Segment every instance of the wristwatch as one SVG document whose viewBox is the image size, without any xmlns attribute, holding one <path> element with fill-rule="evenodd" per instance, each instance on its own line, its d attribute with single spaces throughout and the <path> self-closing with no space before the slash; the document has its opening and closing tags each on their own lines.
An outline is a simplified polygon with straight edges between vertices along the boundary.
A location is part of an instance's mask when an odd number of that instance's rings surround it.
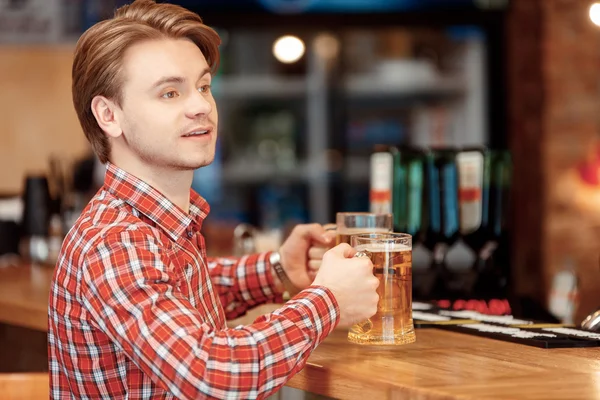
<svg viewBox="0 0 600 400">
<path fill-rule="evenodd" d="M 278 277 L 284 285 L 289 282 L 289 279 L 281 264 L 281 257 L 279 253 L 280 252 L 275 251 L 270 254 L 269 261 L 271 265 L 274 269 Z"/>
<path fill-rule="evenodd" d="M 270 254 L 269 261 L 276 273 L 284 288 L 283 296 L 283 300 L 286 301 L 290 299 L 297 291 L 290 281 L 288 276 L 282 266 L 281 261 L 281 255 L 275 251 Z"/>
</svg>

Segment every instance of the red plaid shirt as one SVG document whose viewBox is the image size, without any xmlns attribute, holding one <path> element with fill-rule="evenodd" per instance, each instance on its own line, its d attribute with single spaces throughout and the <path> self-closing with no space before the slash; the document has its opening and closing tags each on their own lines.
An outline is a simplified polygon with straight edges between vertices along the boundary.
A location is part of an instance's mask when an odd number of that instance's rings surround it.
<svg viewBox="0 0 600 400">
<path fill-rule="evenodd" d="M 104 186 L 91 201 L 65 239 L 51 286 L 49 309 L 49 347 L 50 393 L 52 398 L 154 399 L 161 398 L 263 398 L 276 391 L 304 366 L 309 355 L 334 328 L 340 318 L 337 303 L 328 288 L 312 286 L 300 293 L 274 313 L 260 317 L 251 325 L 227 329 L 226 319 L 237 317 L 258 304 L 278 300 L 267 254 L 245 256 L 239 259 L 208 259 L 200 229 L 209 209 L 208 204 L 192 190 L 189 215 L 147 184 L 113 165 L 108 164 Z"/>
</svg>

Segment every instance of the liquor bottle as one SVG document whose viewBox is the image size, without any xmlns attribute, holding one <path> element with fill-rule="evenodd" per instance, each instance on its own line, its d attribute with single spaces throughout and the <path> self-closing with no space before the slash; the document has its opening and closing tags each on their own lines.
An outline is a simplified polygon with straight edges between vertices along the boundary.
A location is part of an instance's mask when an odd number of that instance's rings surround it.
<svg viewBox="0 0 600 400">
<path fill-rule="evenodd" d="M 490 152 L 483 149 L 463 149 L 457 153 L 457 165 L 459 177 L 459 183 L 458 196 L 460 215 L 459 222 L 461 236 L 466 245 L 477 253 L 488 240 L 486 228 L 487 228 L 489 203 L 489 185 L 490 163 Z"/>
<path fill-rule="evenodd" d="M 484 187 L 487 187 L 487 194 L 484 198 L 484 210 L 482 220 L 482 233 L 480 241 L 484 241 L 478 251 L 476 263 L 478 277 L 473 289 L 474 295 L 483 298 L 502 296 L 506 295 L 508 283 L 510 279 L 509 254 L 509 237 L 510 229 L 508 225 L 509 219 L 511 190 L 512 164 L 510 152 L 503 150 L 491 150 L 489 154 L 489 184 L 484 183 Z"/>
<path fill-rule="evenodd" d="M 370 211 L 374 213 L 392 213 L 392 197 L 393 185 L 394 163 L 394 156 L 395 148 L 388 146 L 377 145 L 370 157 L 370 191 L 369 195 L 370 205 Z"/>
<path fill-rule="evenodd" d="M 486 247 L 490 245 L 489 222 L 489 189 L 491 166 L 491 159 L 490 152 L 483 148 L 465 148 L 457 153 L 457 165 L 459 177 L 459 188 L 458 193 L 460 216 L 460 231 L 462 239 L 466 246 L 472 250 L 475 256 L 474 261 L 470 269 L 457 274 L 453 285 L 455 294 L 459 297 L 464 298 L 472 296 L 472 290 L 486 262 L 486 258 L 482 256 Z"/>
<path fill-rule="evenodd" d="M 449 248 L 453 245 L 460 236 L 459 225 L 458 192 L 458 175 L 456 161 L 456 150 L 449 148 L 428 151 L 425 157 L 425 171 L 424 210 L 422 223 L 424 228 L 423 245 L 433 253 L 430 271 L 434 277 L 429 285 L 421 288 L 421 295 L 427 297 L 440 297 L 446 295 L 446 283 L 449 279 L 450 275 L 445 263 L 445 257 Z"/>
<path fill-rule="evenodd" d="M 443 263 L 443 256 L 445 256 L 445 250 L 455 242 L 459 236 L 458 184 L 458 176 L 456 162 L 456 151 L 452 149 L 440 149 L 431 151 L 426 155 L 425 168 L 425 204 L 428 218 L 424 243 L 433 252 L 437 263 Z"/>
<path fill-rule="evenodd" d="M 492 223 L 493 231 L 492 237 L 498 244 L 494 254 L 495 267 L 498 268 L 504 282 L 503 285 L 506 285 L 510 279 L 510 235 L 511 230 L 510 225 L 510 212 L 512 192 L 511 191 L 513 168 L 511 153 L 507 150 L 495 152 L 493 163 L 492 178 L 492 182 L 490 186 L 490 210 L 493 215 Z"/>
<path fill-rule="evenodd" d="M 423 203 L 424 179 L 424 153 L 417 149 L 401 148 L 393 152 L 394 160 L 393 189 L 392 198 L 394 222 L 394 231 L 411 234 L 413 246 L 422 240 L 422 225 Z"/>
</svg>

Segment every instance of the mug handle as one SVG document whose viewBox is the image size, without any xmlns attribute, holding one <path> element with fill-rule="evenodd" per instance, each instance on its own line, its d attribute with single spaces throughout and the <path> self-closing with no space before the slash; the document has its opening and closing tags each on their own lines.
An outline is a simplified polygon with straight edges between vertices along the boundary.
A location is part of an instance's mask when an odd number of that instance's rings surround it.
<svg viewBox="0 0 600 400">
<path fill-rule="evenodd" d="M 365 251 L 361 251 L 357 252 L 354 256 L 354 257 L 359 258 L 364 257 L 368 257 L 368 256 Z"/>
<path fill-rule="evenodd" d="M 333 223 L 329 223 L 327 224 L 326 224 L 322 227 L 327 231 L 336 231 L 337 229 L 337 225 Z"/>
</svg>

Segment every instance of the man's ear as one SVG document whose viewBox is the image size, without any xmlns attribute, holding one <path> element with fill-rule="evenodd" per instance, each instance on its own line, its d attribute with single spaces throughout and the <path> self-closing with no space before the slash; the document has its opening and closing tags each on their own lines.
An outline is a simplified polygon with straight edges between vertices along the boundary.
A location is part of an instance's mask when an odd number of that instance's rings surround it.
<svg viewBox="0 0 600 400">
<path fill-rule="evenodd" d="M 103 96 L 96 96 L 92 99 L 91 106 L 91 110 L 96 119 L 99 126 L 108 136 L 115 138 L 119 137 L 123 132 L 117 113 L 118 106 L 112 101 Z"/>
</svg>

